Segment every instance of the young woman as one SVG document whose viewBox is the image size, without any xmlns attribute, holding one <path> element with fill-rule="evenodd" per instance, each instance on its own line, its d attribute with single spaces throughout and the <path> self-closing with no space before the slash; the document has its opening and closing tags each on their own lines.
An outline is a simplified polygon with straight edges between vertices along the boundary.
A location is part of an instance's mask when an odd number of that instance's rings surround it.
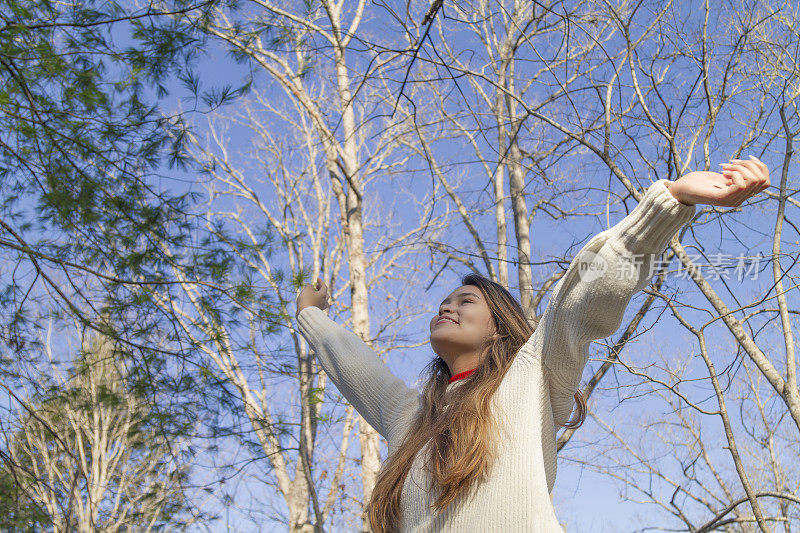
<svg viewBox="0 0 800 533">
<path fill-rule="evenodd" d="M 596 235 L 581 249 L 553 291 L 545 311 L 535 329 L 527 321 L 520 305 L 505 288 L 478 275 L 467 275 L 460 286 L 443 300 L 430 323 L 430 344 L 436 356 L 427 367 L 428 379 L 421 394 L 390 373 L 389 369 L 361 339 L 329 319 L 323 311 L 328 305 L 328 290 L 322 281 L 304 287 L 297 299 L 299 329 L 314 348 L 324 370 L 349 402 L 388 441 L 388 452 L 367 509 L 375 532 L 407 531 L 490 532 L 561 532 L 550 497 L 556 475 L 556 428 L 575 423 L 569 421 L 592 339 L 608 337 L 618 328 L 630 298 L 650 282 L 652 265 L 678 230 L 694 216 L 696 204 L 735 206 L 769 186 L 768 168 L 755 158 L 723 164 L 723 173 L 692 172 L 673 182 L 663 179 L 652 184 L 636 208 L 615 226 Z M 584 405 L 579 400 L 577 420 L 582 422 Z"/>
</svg>

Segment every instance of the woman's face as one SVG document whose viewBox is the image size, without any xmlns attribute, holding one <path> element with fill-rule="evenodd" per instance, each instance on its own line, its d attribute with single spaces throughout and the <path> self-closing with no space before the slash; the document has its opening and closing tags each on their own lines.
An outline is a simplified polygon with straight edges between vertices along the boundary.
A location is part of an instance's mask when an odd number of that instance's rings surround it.
<svg viewBox="0 0 800 533">
<path fill-rule="evenodd" d="M 432 319 L 430 323 L 430 342 L 435 353 L 450 363 L 461 354 L 477 354 L 483 342 L 495 332 L 495 325 L 485 298 L 477 286 L 466 285 L 458 288 L 443 300 L 439 307 L 438 313 Z"/>
</svg>

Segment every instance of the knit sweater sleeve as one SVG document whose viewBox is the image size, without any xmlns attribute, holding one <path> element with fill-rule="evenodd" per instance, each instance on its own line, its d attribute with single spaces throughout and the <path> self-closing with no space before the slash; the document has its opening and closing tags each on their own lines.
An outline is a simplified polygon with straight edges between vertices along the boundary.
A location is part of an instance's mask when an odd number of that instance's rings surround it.
<svg viewBox="0 0 800 533">
<path fill-rule="evenodd" d="M 313 347 L 320 364 L 337 388 L 362 417 L 382 436 L 391 442 L 402 433 L 398 420 L 418 403 L 419 392 L 407 386 L 403 380 L 393 375 L 387 366 L 371 348 L 355 334 L 333 321 L 319 308 L 311 306 L 302 310 L 297 317 L 301 333 Z"/>
<path fill-rule="evenodd" d="M 554 289 L 534 336 L 541 342 L 544 370 L 548 379 L 554 422 L 557 427 L 568 420 L 574 404 L 573 397 L 579 386 L 582 373 L 588 359 L 588 348 L 591 341 L 609 336 L 620 326 L 626 307 L 634 294 L 647 286 L 656 269 L 651 267 L 658 259 L 676 232 L 692 218 L 696 207 L 680 203 L 667 189 L 668 180 L 661 179 L 651 185 L 640 202 L 631 213 L 613 227 L 596 235 L 579 251 Z"/>
</svg>

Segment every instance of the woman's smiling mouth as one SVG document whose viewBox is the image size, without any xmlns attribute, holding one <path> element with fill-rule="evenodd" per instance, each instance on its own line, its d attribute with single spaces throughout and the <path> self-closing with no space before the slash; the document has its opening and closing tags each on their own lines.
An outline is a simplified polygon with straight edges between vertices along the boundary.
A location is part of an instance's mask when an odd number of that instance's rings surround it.
<svg viewBox="0 0 800 533">
<path fill-rule="evenodd" d="M 449 317 L 444 316 L 442 317 L 441 317 L 437 320 L 436 325 L 437 325 L 443 322 L 443 321 L 447 321 L 451 322 L 455 324 L 459 324 L 455 320 Z"/>
</svg>

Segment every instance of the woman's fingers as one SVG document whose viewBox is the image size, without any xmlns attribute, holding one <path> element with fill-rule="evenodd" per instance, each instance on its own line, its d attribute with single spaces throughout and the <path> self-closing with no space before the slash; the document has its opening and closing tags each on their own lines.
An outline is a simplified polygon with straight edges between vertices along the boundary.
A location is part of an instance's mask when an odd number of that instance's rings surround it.
<svg viewBox="0 0 800 533">
<path fill-rule="evenodd" d="M 752 163 L 757 167 L 760 172 L 761 184 L 759 189 L 759 193 L 760 192 L 766 189 L 770 186 L 769 171 L 767 165 L 754 156 L 750 155 L 749 157 Z"/>
<path fill-rule="evenodd" d="M 751 159 L 746 161 L 737 159 L 731 160 L 731 163 L 723 165 L 723 174 L 731 178 L 734 189 L 730 199 L 734 206 L 738 206 L 750 197 L 763 190 L 765 183 L 768 187 L 768 180 L 764 175 L 764 170 L 765 166 L 759 165 L 760 161 Z"/>
<path fill-rule="evenodd" d="M 753 196 L 768 188 L 770 184 L 769 181 L 769 168 L 761 161 L 756 157 L 751 155 L 749 161 L 745 161 L 745 166 L 751 170 L 756 177 L 754 186 L 753 187 Z"/>
<path fill-rule="evenodd" d="M 741 194 L 737 198 L 737 206 L 740 205 L 753 195 L 757 193 L 757 188 L 760 182 L 759 175 L 760 171 L 754 163 L 750 161 L 738 160 L 735 161 L 744 182 L 744 188 Z"/>
<path fill-rule="evenodd" d="M 756 164 L 762 172 L 762 173 L 767 179 L 768 181 L 769 177 L 769 171 L 767 165 L 754 156 L 750 155 L 749 157 L 752 161 L 756 163 Z"/>
<path fill-rule="evenodd" d="M 317 278 L 317 290 L 321 291 L 324 296 L 327 296 L 328 292 L 327 286 L 324 281 L 320 278 Z"/>
<path fill-rule="evenodd" d="M 769 186 L 769 171 L 766 165 L 755 157 L 751 155 L 749 160 L 737 160 L 741 166 L 747 169 L 751 172 L 754 181 L 756 182 L 754 188 L 758 193 Z"/>
<path fill-rule="evenodd" d="M 329 304 L 328 299 L 329 301 L 328 289 L 326 284 L 321 278 L 317 278 L 316 285 L 315 289 L 316 289 L 318 301 L 318 306 L 323 309 L 327 308 Z"/>
<path fill-rule="evenodd" d="M 748 182 L 749 187 L 752 191 L 752 194 L 756 194 L 762 190 L 765 183 L 768 183 L 768 179 L 764 174 L 763 168 L 757 164 L 757 160 L 753 160 L 753 156 L 749 156 L 752 158 L 746 161 L 741 160 L 740 165 L 749 171 Z"/>
<path fill-rule="evenodd" d="M 747 192 L 744 177 L 736 164 L 727 164 L 723 166 L 723 174 L 731 178 L 732 182 L 729 188 L 729 195 L 728 202 L 734 206 L 740 205 L 740 201 L 744 199 Z"/>
</svg>

